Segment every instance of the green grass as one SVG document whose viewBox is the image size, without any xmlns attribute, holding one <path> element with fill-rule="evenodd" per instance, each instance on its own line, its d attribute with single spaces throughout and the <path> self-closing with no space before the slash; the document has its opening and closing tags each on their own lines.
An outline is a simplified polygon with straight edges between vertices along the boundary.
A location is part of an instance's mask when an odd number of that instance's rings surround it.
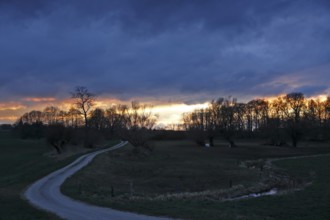
<svg viewBox="0 0 330 220">
<path fill-rule="evenodd" d="M 326 153 L 330 153 L 330 148 L 325 144 L 312 147 L 310 143 L 305 143 L 298 149 L 264 146 L 252 142 L 240 143 L 241 147 L 234 149 L 222 147 L 222 143 L 217 142 L 217 147 L 211 148 L 201 148 L 184 141 L 177 142 L 164 141 L 153 143 L 155 147 L 154 153 L 149 157 L 135 157 L 128 154 L 130 147 L 99 156 L 93 163 L 65 182 L 62 191 L 75 198 L 99 205 L 107 206 L 122 210 L 127 210 L 146 214 L 191 219 L 312 219 L 330 219 L 330 189 L 327 185 L 330 180 L 330 157 L 311 158 L 277 161 L 276 164 L 290 173 L 303 178 L 309 177 L 311 173 L 315 173 L 314 183 L 305 190 L 285 195 L 229 202 L 223 202 L 199 199 L 182 200 L 176 199 L 164 201 L 156 200 L 150 201 L 146 199 L 129 200 L 130 189 L 130 184 L 133 183 L 134 195 L 150 197 L 160 194 L 178 192 L 200 191 L 211 189 L 228 188 L 228 183 L 231 179 L 234 185 L 242 184 L 246 186 L 254 184 L 259 178 L 257 171 L 249 170 L 238 167 L 238 163 L 244 160 L 249 160 Z M 115 197 L 111 198 L 111 190 L 113 186 Z"/>
<path fill-rule="evenodd" d="M 25 188 L 38 179 L 57 169 L 58 169 L 71 162 L 79 156 L 77 155 L 68 157 L 68 158 L 59 160 L 54 157 L 51 157 L 44 155 L 48 152 L 52 151 L 51 147 L 47 146 L 44 140 L 22 140 L 14 137 L 10 132 L 4 131 L 0 131 L 0 218 L 5 220 L 10 219 L 20 219 L 60 219 L 53 215 L 35 208 L 28 204 L 28 202 L 23 200 L 21 195 Z"/>
<path fill-rule="evenodd" d="M 112 185 L 116 194 L 119 195 L 130 193 L 130 185 L 133 184 L 133 188 L 135 195 L 152 195 L 170 192 L 179 192 L 202 191 L 206 189 L 212 189 L 225 188 L 229 186 L 230 179 L 234 183 L 247 184 L 254 182 L 258 179 L 258 173 L 243 169 L 237 166 L 237 161 L 226 158 L 221 158 L 210 149 L 191 148 L 189 144 L 183 142 L 176 145 L 170 141 L 168 144 L 158 143 L 153 154 L 147 157 L 138 157 L 128 154 L 131 150 L 131 145 L 125 148 L 112 153 L 99 156 L 95 163 L 85 169 L 81 174 L 71 178 L 71 190 L 79 193 L 82 190 L 87 193 L 85 197 L 89 197 L 93 194 L 101 195 L 110 194 Z M 79 187 L 75 187 L 78 182 Z"/>
</svg>

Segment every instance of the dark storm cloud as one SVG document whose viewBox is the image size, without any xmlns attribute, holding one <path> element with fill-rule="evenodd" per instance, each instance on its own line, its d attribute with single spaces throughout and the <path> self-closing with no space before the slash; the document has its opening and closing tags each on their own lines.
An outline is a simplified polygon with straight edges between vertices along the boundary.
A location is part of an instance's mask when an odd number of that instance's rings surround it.
<svg viewBox="0 0 330 220">
<path fill-rule="evenodd" d="M 303 92 L 304 94 L 308 94 L 313 96 L 315 95 L 324 94 L 328 88 L 327 86 L 323 85 L 314 85 L 312 86 L 305 86 L 299 87 L 295 89 L 297 93 L 298 92 Z"/>
<path fill-rule="evenodd" d="M 111 94 L 122 99 L 133 97 L 158 97 L 165 100 L 171 97 L 194 97 L 199 101 L 208 97 L 212 98 L 229 95 L 242 96 L 270 95 L 299 90 L 311 95 L 317 92 L 329 92 L 329 69 L 327 65 L 330 61 L 330 2 L 323 0 L 316 1 L 292 0 L 267 1 L 259 0 L 246 1 L 190 0 L 169 0 L 163 1 L 145 0 L 89 1 L 85 0 L 75 1 L 25 1 L 0 1 L 0 100 L 7 100 L 29 96 L 64 97 L 77 85 L 84 85 L 101 95 Z M 303 79 L 293 84 L 285 75 Z M 313 74 L 314 80 L 305 81 L 303 76 Z M 327 67 L 320 70 L 320 66 Z"/>
</svg>

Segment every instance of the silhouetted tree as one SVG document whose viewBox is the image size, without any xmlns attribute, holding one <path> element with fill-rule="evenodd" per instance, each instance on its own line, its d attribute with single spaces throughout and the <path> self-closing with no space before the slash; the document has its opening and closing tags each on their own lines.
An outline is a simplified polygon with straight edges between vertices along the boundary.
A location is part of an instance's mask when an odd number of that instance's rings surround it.
<svg viewBox="0 0 330 220">
<path fill-rule="evenodd" d="M 59 111 L 60 111 L 58 107 L 50 106 L 46 107 L 43 111 L 43 119 L 45 123 L 49 125 L 58 123 L 58 115 Z"/>
<path fill-rule="evenodd" d="M 92 111 L 91 110 L 90 117 L 90 126 L 95 129 L 100 131 L 101 130 L 105 129 L 106 125 L 106 121 L 105 112 L 103 109 L 97 108 Z"/>
<path fill-rule="evenodd" d="M 301 118 L 306 107 L 305 96 L 301 93 L 291 93 L 284 96 L 284 99 L 285 105 L 283 105 L 283 110 L 286 116 L 287 120 L 287 128 L 290 134 L 291 139 L 292 141 L 292 145 L 293 147 L 297 147 L 298 141 L 300 140 L 302 133 L 302 128 Z"/>
<path fill-rule="evenodd" d="M 211 146 L 215 145 L 213 140 L 216 134 L 216 133 L 220 133 L 223 138 L 228 142 L 230 147 L 235 147 L 236 145 L 233 139 L 235 132 L 240 129 L 244 130 L 244 119 L 243 115 L 245 106 L 242 104 L 238 104 L 235 99 L 228 99 L 220 98 L 216 101 L 212 101 L 208 108 L 196 110 L 191 113 L 184 114 L 183 119 L 185 128 L 191 138 L 193 138 L 197 144 L 201 145 L 205 145 L 205 141 L 208 137 Z"/>
<path fill-rule="evenodd" d="M 327 137 L 328 139 L 330 135 L 330 97 L 326 97 L 328 98 L 323 102 L 324 108 L 323 107 L 324 111 L 324 116 L 323 131 Z"/>
<path fill-rule="evenodd" d="M 219 101 L 212 100 L 208 108 L 206 110 L 205 108 L 206 115 L 205 119 L 206 123 L 205 125 L 206 129 L 206 134 L 209 141 L 210 146 L 214 146 L 214 139 L 216 136 L 218 132 L 220 127 L 219 124 L 220 107 L 219 103 L 221 99 L 217 100 Z"/>
<path fill-rule="evenodd" d="M 67 121 L 66 125 L 69 126 L 74 127 L 76 128 L 82 124 L 81 118 L 82 120 L 81 113 L 78 109 L 77 109 L 73 107 L 71 107 L 67 113 Z"/>
<path fill-rule="evenodd" d="M 249 123 L 248 128 L 249 126 L 250 131 L 258 131 L 262 129 L 263 128 L 267 127 L 267 123 L 269 118 L 268 112 L 269 110 L 268 102 L 262 99 L 256 99 L 247 103 L 248 115 Z"/>
<path fill-rule="evenodd" d="M 206 111 L 203 109 L 199 109 L 190 113 L 184 114 L 183 117 L 184 124 L 189 137 L 200 146 L 205 146 L 206 134 L 207 125 L 206 124 Z"/>
<path fill-rule="evenodd" d="M 87 129 L 88 125 L 88 113 L 91 109 L 92 106 L 94 106 L 96 98 L 94 94 L 89 92 L 87 88 L 86 87 L 78 86 L 72 94 L 72 98 L 75 100 L 75 104 L 77 108 L 83 116 L 84 118 L 85 126 Z"/>
<path fill-rule="evenodd" d="M 54 148 L 58 154 L 61 154 L 65 145 L 71 141 L 72 135 L 71 130 L 67 128 L 62 124 L 52 124 L 48 126 L 47 125 L 46 134 L 46 139 L 49 144 L 54 147 Z"/>
<path fill-rule="evenodd" d="M 151 151 L 151 147 L 147 143 L 153 136 L 152 130 L 155 125 L 157 119 L 156 115 L 152 114 L 151 107 L 146 106 L 139 103 L 135 101 L 133 101 L 130 108 L 126 108 L 126 106 L 122 106 L 120 110 L 121 110 L 121 118 L 120 120 L 122 124 L 118 129 L 119 135 L 124 139 L 130 142 L 135 148 L 135 152 L 138 152 L 142 150 L 146 150 Z"/>
<path fill-rule="evenodd" d="M 219 102 L 220 108 L 219 119 L 219 123 L 220 131 L 225 140 L 229 143 L 229 148 L 237 147 L 233 139 L 234 134 L 237 127 L 235 127 L 237 120 L 236 122 L 237 117 L 234 116 L 237 112 L 237 104 L 235 99 L 220 99 Z"/>
<path fill-rule="evenodd" d="M 23 121 L 21 117 L 15 124 L 14 127 L 14 131 L 20 138 L 24 139 L 28 139 L 30 138 L 35 139 L 39 139 L 43 137 L 44 126 L 42 122 L 40 121 L 33 122 L 29 123 L 27 122 L 23 123 Z"/>
<path fill-rule="evenodd" d="M 32 124 L 38 122 L 42 122 L 43 116 L 42 117 L 42 112 L 34 110 L 31 111 L 22 115 L 18 120 L 19 122 L 20 120 L 23 124 L 27 123 L 28 124 Z"/>
<path fill-rule="evenodd" d="M 125 105 L 116 105 L 106 109 L 105 114 L 105 119 L 106 127 L 109 133 L 110 137 L 112 137 L 114 136 L 116 131 L 126 128 L 126 124 L 128 111 L 128 107 Z"/>
<path fill-rule="evenodd" d="M 283 132 L 284 127 L 285 129 L 285 121 L 286 117 L 284 112 L 285 106 L 286 105 L 283 99 L 283 97 L 278 97 L 277 99 L 273 101 L 270 105 L 270 116 L 267 128 L 267 134 L 271 141 L 271 144 L 275 146 L 281 146 L 285 144 L 286 144 L 285 138 Z"/>
</svg>

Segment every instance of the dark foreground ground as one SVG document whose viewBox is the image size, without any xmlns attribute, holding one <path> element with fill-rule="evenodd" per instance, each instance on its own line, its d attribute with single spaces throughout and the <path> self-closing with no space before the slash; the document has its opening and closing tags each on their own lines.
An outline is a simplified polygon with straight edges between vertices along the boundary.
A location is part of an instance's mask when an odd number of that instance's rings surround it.
<svg viewBox="0 0 330 220">
<path fill-rule="evenodd" d="M 62 167 L 68 164 L 82 154 L 77 152 L 74 156 L 68 156 L 60 158 L 49 154 L 54 150 L 49 146 L 47 146 L 44 139 L 36 140 L 22 140 L 15 137 L 8 131 L 0 131 L 0 220 L 15 220 L 56 219 L 60 219 L 54 215 L 39 210 L 29 205 L 27 201 L 23 200 L 21 195 L 27 186 L 49 173 Z"/>
<path fill-rule="evenodd" d="M 178 142 L 164 141 L 154 143 L 155 149 L 153 155 L 146 157 L 137 157 L 128 153 L 132 150 L 128 148 L 109 154 L 101 155 L 88 167 L 70 179 L 63 188 L 64 192 L 78 199 L 115 208 L 149 214 L 194 219 L 330 219 L 330 190 L 329 186 L 330 178 L 330 156 L 298 159 L 289 159 L 275 162 L 276 165 L 297 177 L 306 178 L 313 176 L 313 183 L 304 190 L 290 193 L 284 195 L 230 202 L 211 201 L 200 198 L 188 200 L 180 199 L 173 199 L 169 201 L 141 199 L 131 200 L 131 195 L 152 198 L 156 195 L 163 195 L 167 193 L 176 193 L 200 191 L 207 189 L 228 189 L 231 181 L 233 186 L 239 185 L 250 186 L 260 179 L 259 171 L 243 168 L 238 166 L 242 161 L 273 157 L 283 157 L 299 155 L 310 155 L 330 152 L 329 143 L 305 143 L 297 149 L 270 147 L 264 146 L 256 142 L 249 142 L 241 143 L 238 149 L 227 149 L 223 143 L 218 142 L 215 148 L 200 148 L 189 142 Z M 61 159 L 48 155 L 53 149 L 46 145 L 44 140 L 21 140 L 14 137 L 8 132 L 0 131 L 0 219 L 58 219 L 57 217 L 34 208 L 21 198 L 21 194 L 28 185 L 45 175 L 73 161 L 79 154 Z"/>
<path fill-rule="evenodd" d="M 252 186 L 258 182 L 262 176 L 259 169 L 252 170 L 239 166 L 243 161 L 250 160 L 330 153 L 330 148 L 327 143 L 303 143 L 298 149 L 273 147 L 262 145 L 258 142 L 252 141 L 239 143 L 240 148 L 230 149 L 218 141 L 215 148 L 200 148 L 188 141 L 163 141 L 154 143 L 154 152 L 149 156 L 136 156 L 131 153 L 131 145 L 112 153 L 101 155 L 89 166 L 80 171 L 66 182 L 62 188 L 63 192 L 77 199 L 100 205 L 147 214 L 189 219 L 330 219 L 330 189 L 328 185 L 330 181 L 330 156 L 295 159 L 287 159 L 274 162 L 277 167 L 296 178 L 307 179 L 313 183 L 303 190 L 290 192 L 285 194 L 238 201 L 223 201 L 207 199 L 202 195 L 196 198 L 188 199 L 178 197 L 170 199 L 159 199 L 161 195 L 197 192 L 203 192 L 209 190 L 228 190 L 230 185 L 247 187 Z"/>
</svg>

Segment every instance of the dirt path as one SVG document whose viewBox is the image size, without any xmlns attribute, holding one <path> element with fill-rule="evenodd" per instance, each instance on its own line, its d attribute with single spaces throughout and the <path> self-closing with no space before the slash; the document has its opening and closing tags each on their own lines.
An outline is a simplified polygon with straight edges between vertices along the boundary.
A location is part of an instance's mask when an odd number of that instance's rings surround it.
<svg viewBox="0 0 330 220">
<path fill-rule="evenodd" d="M 24 192 L 24 196 L 30 203 L 38 208 L 51 212 L 65 219 L 76 220 L 118 220 L 118 219 L 125 220 L 152 220 L 165 219 L 167 218 L 154 217 L 136 214 L 128 212 L 118 211 L 113 209 L 95 206 L 74 200 L 62 194 L 60 190 L 60 187 L 66 179 L 91 162 L 96 155 L 117 149 L 127 144 L 127 142 L 122 142 L 119 144 L 112 147 L 83 155 L 73 162 L 65 167 L 50 174 L 35 182 Z"/>
</svg>

